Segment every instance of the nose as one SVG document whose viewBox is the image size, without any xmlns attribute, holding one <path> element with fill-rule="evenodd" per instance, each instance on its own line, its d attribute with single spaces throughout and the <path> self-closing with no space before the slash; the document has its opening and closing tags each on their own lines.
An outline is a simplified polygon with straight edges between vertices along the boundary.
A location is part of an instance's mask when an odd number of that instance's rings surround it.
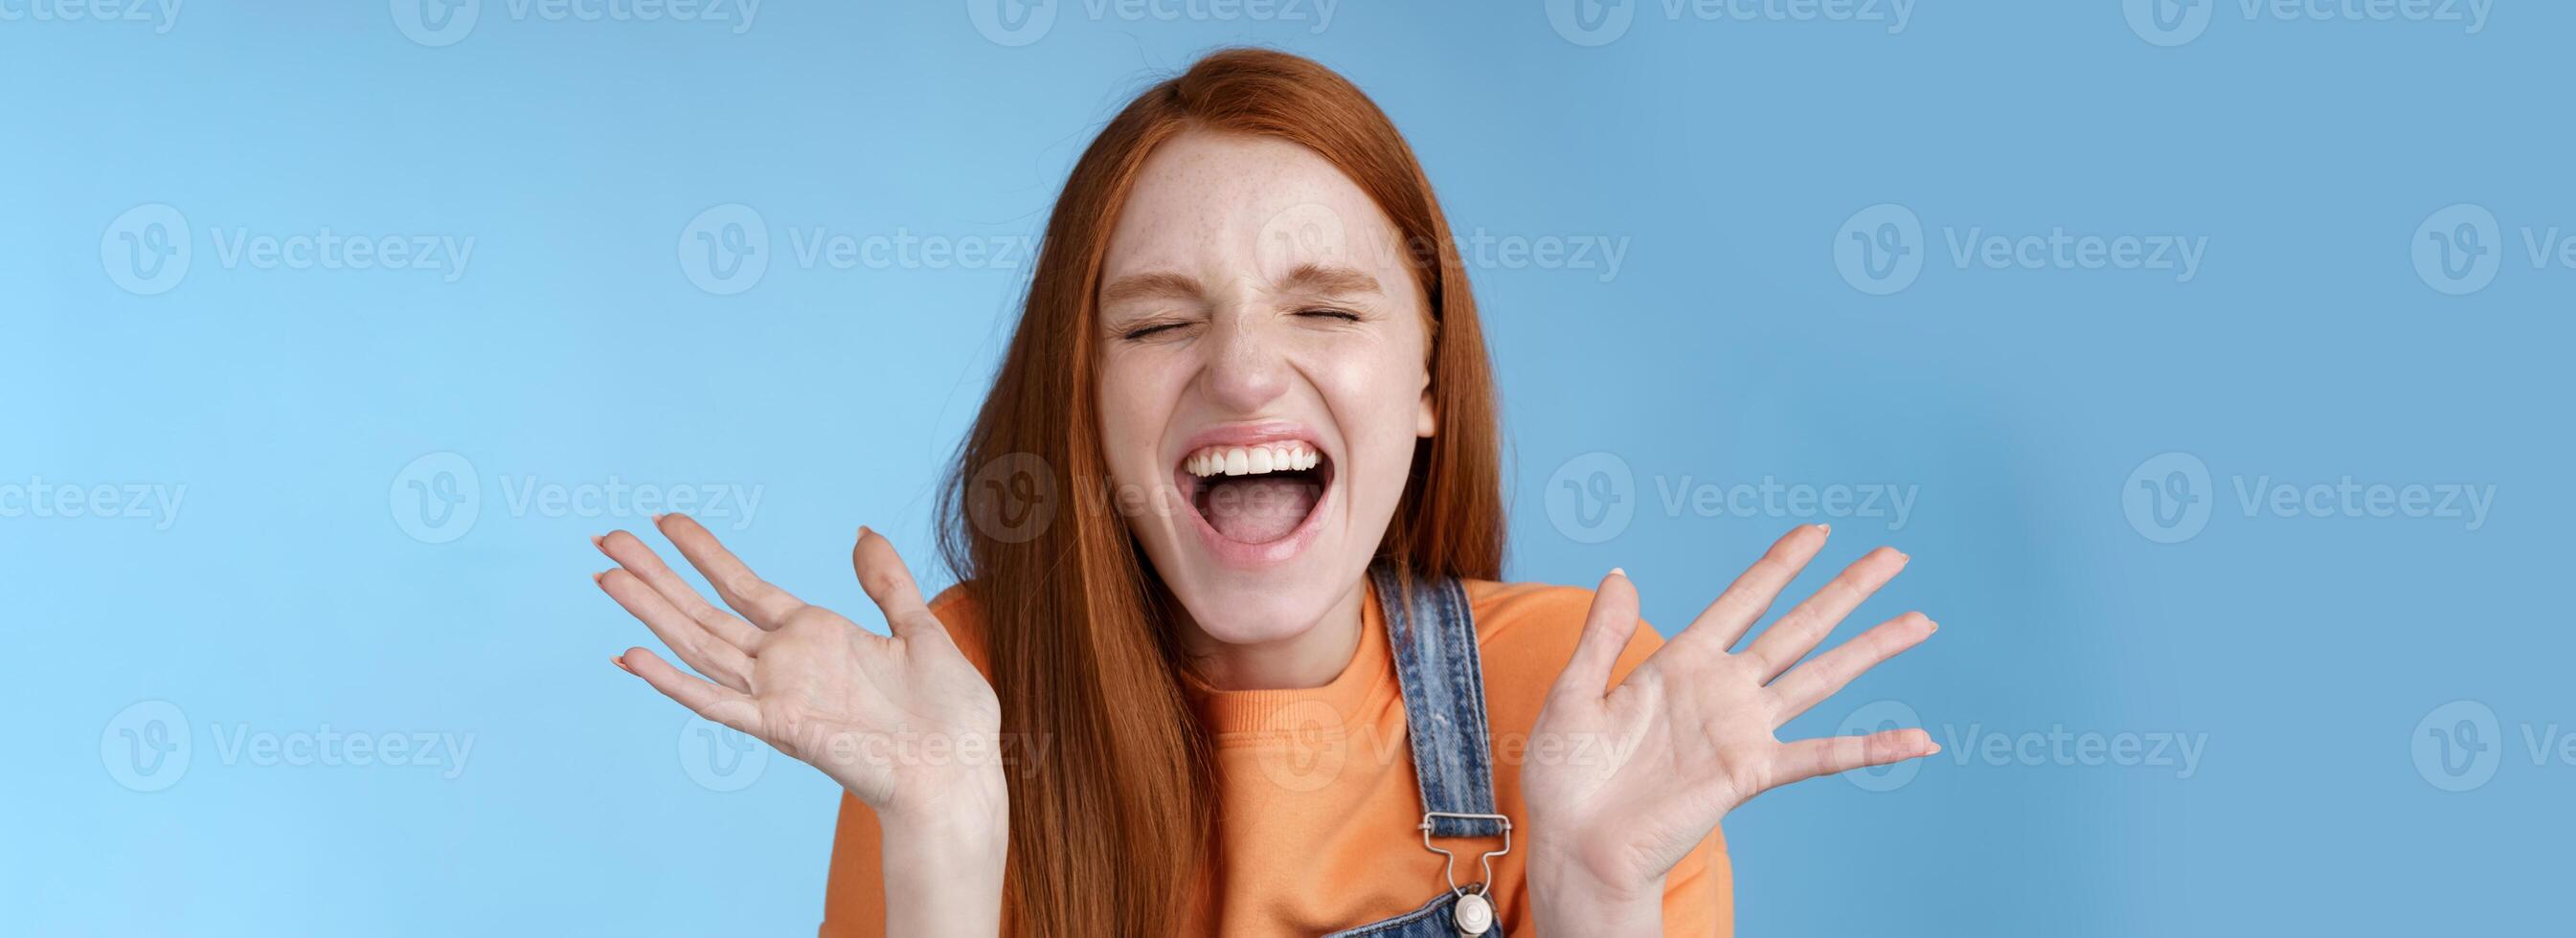
<svg viewBox="0 0 2576 938">
<path fill-rule="evenodd" d="M 1258 414 L 1283 395 L 1290 385 L 1291 368 L 1285 348 L 1241 310 L 1228 310 L 1214 317 L 1200 382 L 1204 393 L 1223 412 L 1241 415 Z"/>
</svg>

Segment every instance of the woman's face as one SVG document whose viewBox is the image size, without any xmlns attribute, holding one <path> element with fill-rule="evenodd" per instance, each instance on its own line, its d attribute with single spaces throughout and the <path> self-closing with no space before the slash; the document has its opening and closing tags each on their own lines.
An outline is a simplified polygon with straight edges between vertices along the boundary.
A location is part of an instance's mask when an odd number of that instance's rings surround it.
<svg viewBox="0 0 2576 938">
<path fill-rule="evenodd" d="M 1209 638 L 1248 645 L 1291 638 L 1316 625 L 1359 581 L 1403 492 L 1417 440 L 1435 426 L 1428 396 L 1426 299 L 1413 275 L 1399 234 L 1369 197 L 1325 159 L 1304 147 L 1271 138 L 1192 131 L 1165 142 L 1149 155 L 1109 241 L 1099 303 L 1101 440 L 1122 510 L 1158 573 Z"/>
</svg>

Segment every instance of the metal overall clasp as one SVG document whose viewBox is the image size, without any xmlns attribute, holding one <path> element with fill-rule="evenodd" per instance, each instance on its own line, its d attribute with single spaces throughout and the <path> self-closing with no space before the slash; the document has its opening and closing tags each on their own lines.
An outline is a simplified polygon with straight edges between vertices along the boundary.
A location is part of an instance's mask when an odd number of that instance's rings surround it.
<svg viewBox="0 0 2576 938">
<path fill-rule="evenodd" d="M 1512 822 L 1505 815 L 1432 811 L 1425 813 L 1419 826 L 1426 849 L 1444 857 L 1444 878 L 1457 900 L 1453 908 L 1453 921 L 1460 934 L 1472 936 L 1487 934 L 1495 924 L 1496 914 L 1490 895 L 1493 875 L 1491 865 L 1493 858 L 1508 854 L 1511 849 Z M 1432 843 L 1436 818 L 1494 821 L 1501 826 L 1503 843 L 1501 849 L 1484 853 L 1480 859 L 1482 878 L 1471 887 L 1460 887 L 1455 878 L 1455 854 Z"/>
</svg>

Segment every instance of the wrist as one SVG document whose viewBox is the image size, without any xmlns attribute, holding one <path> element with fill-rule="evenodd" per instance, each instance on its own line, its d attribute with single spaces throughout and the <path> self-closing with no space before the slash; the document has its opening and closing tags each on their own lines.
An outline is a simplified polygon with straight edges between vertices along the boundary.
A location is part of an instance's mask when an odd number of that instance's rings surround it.
<svg viewBox="0 0 2576 938">
<path fill-rule="evenodd" d="M 918 799 L 892 799 L 876 811 L 888 847 L 899 841 L 920 852 L 972 856 L 986 850 L 997 853 L 1008 840 L 1009 808 L 1007 785 L 995 772 L 992 777 L 942 785 Z"/>
<path fill-rule="evenodd" d="M 1564 846 L 1551 848 L 1534 830 L 1532 855 L 1526 873 L 1533 915 L 1541 935 L 1580 934 L 1660 934 L 1661 905 L 1665 882 L 1663 876 L 1645 877 L 1605 871 L 1600 863 L 1588 862 L 1575 850 Z"/>
<path fill-rule="evenodd" d="M 998 933 L 1008 854 L 1008 815 L 1006 794 L 997 786 L 989 799 L 979 793 L 900 808 L 891 803 L 878 813 L 887 934 L 987 938 Z"/>
</svg>

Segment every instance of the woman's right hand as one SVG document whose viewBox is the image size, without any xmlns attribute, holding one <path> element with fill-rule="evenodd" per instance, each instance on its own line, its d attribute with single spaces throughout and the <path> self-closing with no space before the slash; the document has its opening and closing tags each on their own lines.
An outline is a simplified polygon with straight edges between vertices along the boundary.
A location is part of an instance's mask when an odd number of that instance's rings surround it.
<svg viewBox="0 0 2576 938">
<path fill-rule="evenodd" d="M 852 556 L 862 587 L 885 615 L 892 636 L 880 636 L 760 579 L 703 527 L 683 514 L 658 517 L 656 525 L 739 616 L 708 603 L 638 538 L 620 529 L 594 541 L 618 566 L 597 576 L 597 584 L 704 678 L 682 672 L 643 648 L 631 648 L 613 661 L 706 719 L 745 732 L 824 772 L 873 809 L 889 829 L 908 826 L 940 831 L 944 840 L 972 833 L 1000 834 L 1007 826 L 1007 792 L 999 743 L 1000 708 L 995 693 L 925 605 L 904 563 L 887 539 L 863 528 Z"/>
</svg>

